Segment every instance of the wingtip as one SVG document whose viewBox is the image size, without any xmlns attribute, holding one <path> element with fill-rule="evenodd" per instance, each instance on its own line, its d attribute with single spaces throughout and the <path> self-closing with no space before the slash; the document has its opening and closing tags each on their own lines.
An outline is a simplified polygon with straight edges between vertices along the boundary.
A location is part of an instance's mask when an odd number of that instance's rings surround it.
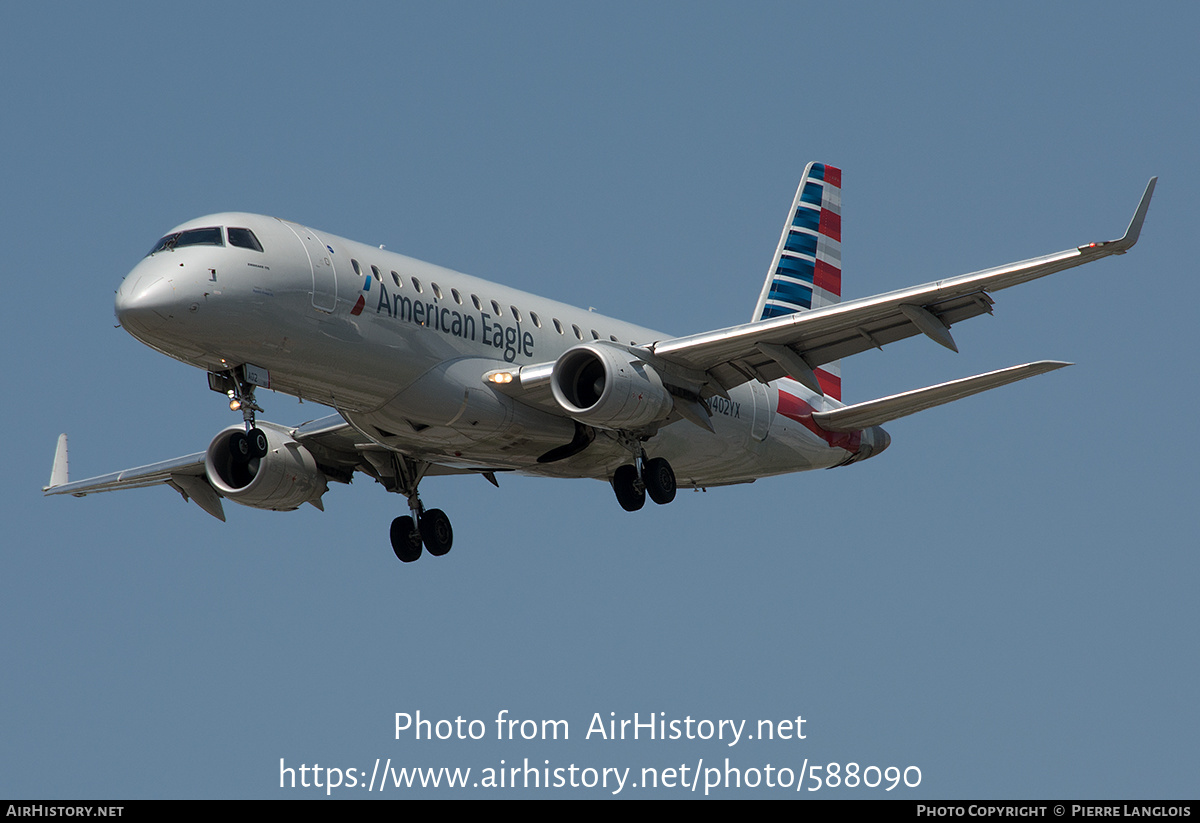
<svg viewBox="0 0 1200 823">
<path fill-rule="evenodd" d="M 69 482 L 68 451 L 68 439 L 66 433 L 62 433 L 58 437 L 52 470 L 48 485 L 43 487 L 44 492 L 65 484 Z"/>
<path fill-rule="evenodd" d="M 1137 207 L 1124 235 L 1118 239 L 1101 242 L 1094 242 L 1077 248 L 1081 252 L 1100 251 L 1102 255 L 1117 254 L 1123 254 L 1137 242 L 1159 177 L 1153 176 L 1149 180 Z"/>
<path fill-rule="evenodd" d="M 1155 189 L 1158 177 L 1153 175 L 1149 181 L 1139 203 L 1123 237 L 1116 241 L 1120 246 L 1121 254 L 1137 242 Z"/>
</svg>

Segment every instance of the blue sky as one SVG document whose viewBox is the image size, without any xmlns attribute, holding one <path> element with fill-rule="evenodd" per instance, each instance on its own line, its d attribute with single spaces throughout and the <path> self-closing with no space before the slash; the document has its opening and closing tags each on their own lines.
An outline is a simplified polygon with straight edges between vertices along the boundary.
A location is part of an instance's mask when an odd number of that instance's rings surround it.
<svg viewBox="0 0 1200 823">
<path fill-rule="evenodd" d="M 8 254 L 3 484 L 6 565 L 0 580 L 2 795 L 34 797 L 308 797 L 324 791 L 279 789 L 279 762 L 371 770 L 376 758 L 398 765 L 483 769 L 529 761 L 554 768 L 721 766 L 800 769 L 803 762 L 919 767 L 918 789 L 823 789 L 818 797 L 1195 797 L 1197 680 L 1196 375 L 1190 237 L 1196 215 L 1200 11 L 1190 4 L 1056 4 L 541 4 L 210 4 L 188 12 L 131 4 L 5 4 L 0 158 Z M 844 295 L 858 297 L 1121 235 L 1148 177 L 1162 178 L 1139 245 L 1130 253 L 995 295 L 995 315 L 955 326 L 960 355 L 917 338 L 843 362 L 844 397 L 852 402 L 1040 358 L 1070 360 L 1077 366 L 890 424 L 891 450 L 864 464 L 697 493 L 627 516 L 604 484 L 503 477 L 498 491 L 479 478 L 430 479 L 421 494 L 454 519 L 455 551 L 403 567 L 387 547 L 387 525 L 404 503 L 362 478 L 325 496 L 326 509 L 280 514 L 230 506 L 224 525 L 165 488 L 73 499 L 41 498 L 58 432 L 70 432 L 72 477 L 81 478 L 199 450 L 234 418 L 197 371 L 153 352 L 113 325 L 112 296 L 122 277 L 170 226 L 223 209 L 269 213 L 680 335 L 747 320 L 799 175 L 809 159 L 844 168 Z M 615 718 L 806 719 L 804 741 L 584 740 L 594 714 Z M 480 742 L 395 740 L 395 712 L 484 720 L 491 734 Z M 494 719 L 504 709 L 514 718 L 568 720 L 569 741 L 496 741 Z M 409 791 L 414 796 L 607 796 L 604 789 Z M 267 394 L 266 418 L 292 424 L 324 414 L 321 407 Z M 714 790 L 713 797 L 797 796 L 762 787 Z M 684 789 L 626 789 L 621 796 L 686 797 Z"/>
</svg>

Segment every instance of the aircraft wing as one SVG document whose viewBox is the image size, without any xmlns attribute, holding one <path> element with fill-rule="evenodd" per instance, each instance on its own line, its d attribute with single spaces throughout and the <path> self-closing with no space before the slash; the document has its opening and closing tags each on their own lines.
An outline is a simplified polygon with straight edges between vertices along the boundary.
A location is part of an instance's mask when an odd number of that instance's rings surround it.
<svg viewBox="0 0 1200 823">
<path fill-rule="evenodd" d="M 73 482 L 68 480 L 67 437 L 64 433 L 59 437 L 51 480 L 43 489 L 45 496 L 67 494 L 80 497 L 93 493 L 145 487 L 167 483 L 182 477 L 204 478 L 206 452 L 202 451 L 175 458 Z M 346 431 L 351 429 L 339 415 L 332 415 L 290 430 L 298 441 L 313 440 L 315 445 L 324 445 L 324 452 L 341 445 L 344 440 L 353 448 L 353 438 L 346 438 Z M 327 461 L 332 455 L 324 454 Z"/>
<path fill-rule="evenodd" d="M 162 484 L 167 484 L 179 491 L 185 500 L 192 499 L 203 509 L 222 521 L 226 520 L 220 497 L 205 478 L 205 451 L 74 482 L 68 481 L 67 435 L 62 433 L 59 437 L 50 483 L 42 489 L 45 495 L 69 494 L 79 497 L 92 493 L 144 487 Z"/>
<path fill-rule="evenodd" d="M 193 454 L 147 465 L 115 472 L 81 481 L 55 483 L 55 477 L 43 490 L 46 495 L 70 494 L 76 496 L 82 496 L 91 493 L 143 487 L 165 483 L 175 475 L 200 477 L 204 475 L 205 452 L 198 452 Z M 66 442 L 65 435 L 60 435 L 58 456 L 65 453 Z"/>
<path fill-rule="evenodd" d="M 991 311 L 990 293 L 1112 255 L 1124 253 L 1137 242 L 1157 180 L 1151 178 L 1124 236 L 1116 240 L 1090 244 L 1040 257 L 878 295 L 720 330 L 661 341 L 649 347 L 654 356 L 693 374 L 706 373 L 704 394 L 717 393 L 753 379 L 768 381 L 788 376 L 820 392 L 813 368 L 853 354 L 922 333 L 946 347 L 957 350 L 948 329 L 952 324 Z"/>
<path fill-rule="evenodd" d="M 204 451 L 73 482 L 69 481 L 67 436 L 62 433 L 59 437 L 50 482 L 43 490 L 45 496 L 68 494 L 79 497 L 90 494 L 160 485 L 169 485 L 218 519 L 225 520 L 221 497 L 208 481 L 205 468 L 206 455 Z M 338 413 L 291 428 L 261 420 L 259 425 L 283 431 L 310 451 L 322 472 L 330 479 L 348 483 L 356 470 L 375 476 L 375 471 L 366 453 L 387 451 L 382 447 L 370 442 L 349 425 Z M 478 472 L 432 464 L 426 472 L 427 476 Z"/>
</svg>

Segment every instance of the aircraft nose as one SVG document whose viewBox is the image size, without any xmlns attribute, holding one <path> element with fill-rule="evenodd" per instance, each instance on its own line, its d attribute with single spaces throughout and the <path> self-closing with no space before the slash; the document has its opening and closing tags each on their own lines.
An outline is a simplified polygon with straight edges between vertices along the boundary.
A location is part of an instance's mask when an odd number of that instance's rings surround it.
<svg viewBox="0 0 1200 823">
<path fill-rule="evenodd" d="M 172 281 L 158 272 L 135 269 L 123 281 L 115 299 L 115 313 L 120 325 L 133 334 L 152 332 L 163 327 L 175 312 L 176 291 Z"/>
</svg>

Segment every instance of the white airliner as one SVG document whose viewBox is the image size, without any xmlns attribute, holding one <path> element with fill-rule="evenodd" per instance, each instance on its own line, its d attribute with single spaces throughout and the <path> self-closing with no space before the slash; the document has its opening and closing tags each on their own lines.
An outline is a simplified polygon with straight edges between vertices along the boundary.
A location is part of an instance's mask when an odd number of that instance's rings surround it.
<svg viewBox="0 0 1200 823">
<path fill-rule="evenodd" d="M 168 232 L 123 280 L 115 301 L 117 318 L 131 335 L 164 354 L 207 371 L 209 387 L 226 395 L 243 422 L 219 432 L 203 452 L 77 482 L 68 480 L 66 435 L 60 436 L 47 494 L 85 494 L 165 483 L 224 521 L 222 498 L 259 509 L 292 510 L 307 502 L 320 509 L 329 480 L 346 483 L 359 471 L 407 498 L 410 514 L 393 520 L 389 537 L 396 556 L 406 562 L 451 550 L 452 526 L 442 510 L 424 508 L 417 487 L 428 476 L 474 472 L 495 484 L 497 472 L 606 480 L 627 511 L 672 501 L 678 485 L 699 488 L 749 482 L 761 477 L 845 465 L 877 455 L 890 444 L 881 423 L 1069 364 L 1051 361 L 1030 363 L 849 406 L 841 404 L 840 358 L 919 334 L 956 351 L 951 324 L 992 311 L 992 292 L 1130 249 L 1138 238 L 1157 179 L 1152 177 L 1123 237 L 867 298 L 841 302 L 841 170 L 815 162 L 806 167 L 749 324 L 677 338 L 279 219 L 246 213 L 221 213 L 189 221 Z M 293 428 L 257 420 L 256 386 L 332 406 L 338 413 Z"/>
</svg>

